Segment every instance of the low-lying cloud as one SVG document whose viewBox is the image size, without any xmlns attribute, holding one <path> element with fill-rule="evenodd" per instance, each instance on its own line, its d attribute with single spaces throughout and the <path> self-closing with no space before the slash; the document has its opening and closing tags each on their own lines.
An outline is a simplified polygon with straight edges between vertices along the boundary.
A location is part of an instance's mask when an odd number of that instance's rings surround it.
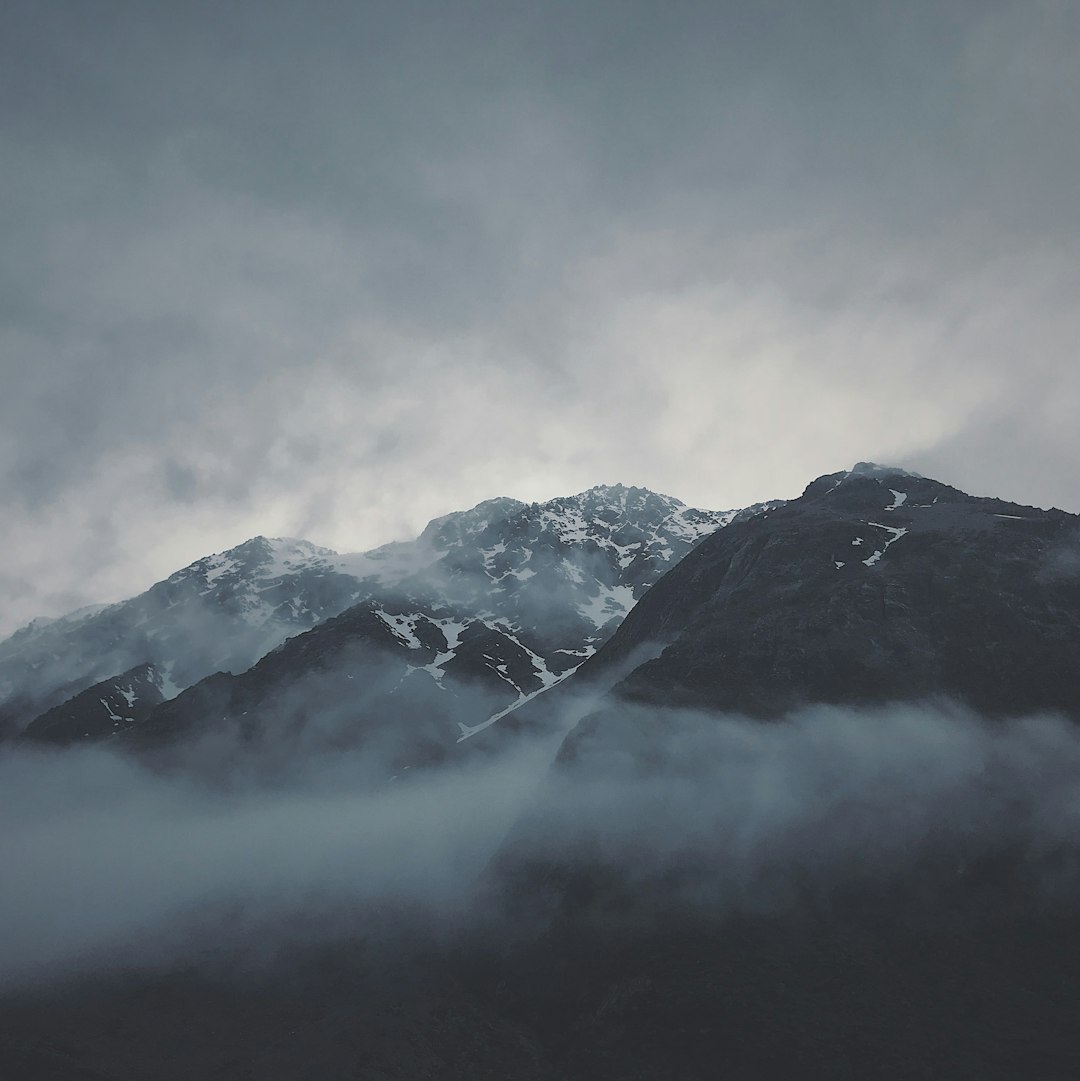
<svg viewBox="0 0 1080 1081">
<path fill-rule="evenodd" d="M 869 712 L 816 707 L 777 724 L 620 706 L 618 738 L 582 740 L 572 761 L 551 768 L 556 738 L 521 744 L 502 756 L 471 755 L 460 762 L 364 785 L 361 758 L 327 755 L 285 784 L 216 790 L 181 776 L 162 776 L 107 750 L 7 751 L 0 762 L 0 987 L 8 990 L 77 973 L 189 963 L 202 954 L 227 947 L 264 957 L 291 943 L 363 934 L 367 912 L 412 912 L 430 926 L 477 929 L 494 916 L 491 890 L 476 891 L 476 883 L 512 885 L 515 867 L 544 867 L 549 885 L 563 868 L 615 870 L 628 890 L 670 890 L 665 901 L 712 914 L 787 910 L 855 883 L 903 879 L 919 866 L 947 867 L 957 883 L 995 852 L 1009 852 L 1013 884 L 1035 904 L 1076 895 L 1080 814 L 1080 732 L 1062 720 L 1040 716 L 994 725 L 954 708 L 903 706 Z"/>
<path fill-rule="evenodd" d="M 250 935 L 253 949 L 272 952 L 274 941 L 257 941 L 259 929 L 273 924 L 282 943 L 341 932 L 336 922 L 346 908 L 392 903 L 421 904 L 440 913 L 453 912 L 527 798 L 529 779 L 538 780 L 551 749 L 538 761 L 533 747 L 500 762 L 429 774 L 414 784 L 403 778 L 366 791 L 350 782 L 348 761 L 326 762 L 319 782 L 225 794 L 177 777 L 161 777 L 110 751 L 73 749 L 57 753 L 10 751 L 0 761 L 0 866 L 4 871 L 0 895 L 0 988 L 87 969 L 167 964 Z M 228 912 L 227 933 L 207 913 Z"/>
<path fill-rule="evenodd" d="M 1005 851 L 1020 855 L 1015 870 L 1026 880 L 1018 885 L 1044 895 L 1078 885 L 1074 840 L 1080 819 L 1080 733 L 1067 720 L 1046 716 L 990 723 L 956 707 L 897 706 L 873 711 L 815 706 L 776 724 L 630 706 L 619 708 L 618 722 L 579 742 L 571 761 L 551 777 L 549 794 L 526 835 L 544 848 L 616 867 L 641 886 L 678 878 L 680 902 L 752 911 L 788 906 L 800 896 L 903 875 L 918 865 L 949 863 L 956 876 L 967 874 L 981 860 Z"/>
</svg>

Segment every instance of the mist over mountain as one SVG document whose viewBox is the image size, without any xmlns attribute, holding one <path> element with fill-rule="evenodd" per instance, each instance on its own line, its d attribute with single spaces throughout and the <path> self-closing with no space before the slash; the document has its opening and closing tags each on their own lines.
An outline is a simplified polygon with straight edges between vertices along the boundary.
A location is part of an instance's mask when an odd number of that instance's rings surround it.
<svg viewBox="0 0 1080 1081">
<path fill-rule="evenodd" d="M 433 521 L 415 542 L 392 544 L 363 555 L 342 557 L 304 542 L 257 539 L 221 555 L 202 559 L 134 601 L 97 615 L 76 629 L 49 625 L 12 652 L 12 662 L 30 658 L 47 671 L 35 687 L 64 670 L 66 638 L 75 637 L 75 660 L 92 656 L 98 669 L 112 659 L 150 652 L 172 683 L 194 687 L 153 711 L 149 722 L 127 733 L 141 747 L 173 742 L 196 730 L 280 741 L 286 729 L 317 741 L 382 743 L 390 760 L 415 761 L 444 756 L 455 741 L 566 676 L 602 642 L 646 589 L 709 531 L 754 511 L 705 512 L 643 489 L 617 485 L 535 505 L 500 498 Z M 124 619 L 132 625 L 105 659 L 93 652 L 103 627 L 120 636 Z M 59 739 L 67 728 L 36 721 L 27 728 L 27 737 Z M 255 642 L 278 647 L 244 673 Z M 324 617 L 312 631 L 279 645 L 286 632 Z M 228 670 L 195 682 L 190 676 L 218 663 Z M 168 597 L 150 621 L 144 612 L 160 593 Z M 118 735 L 88 720 L 84 731 Z M 382 718 L 395 716 L 392 733 Z M 161 698 L 141 710 L 144 718 Z"/>
<path fill-rule="evenodd" d="M 7 884 L 0 893 L 0 1061 L 29 1076 L 172 1076 L 557 1078 L 964 1077 L 1068 1077 L 1080 1051 L 1075 1032 L 1080 886 L 1080 517 L 967 494 L 900 469 L 865 464 L 812 481 L 799 499 L 731 512 L 698 512 L 644 490 L 608 486 L 538 506 L 500 500 L 433 522 L 416 541 L 352 558 L 308 551 L 298 580 L 361 583 L 351 605 L 275 646 L 248 669 L 204 678 L 165 701 L 157 667 L 127 670 L 54 707 L 0 754 L 0 862 Z M 232 555 L 196 563 L 199 590 L 231 575 L 238 604 L 297 581 L 252 574 Z"/>
<path fill-rule="evenodd" d="M 554 2 L 386 0 L 200 4 L 7 0 L 0 30 L 0 1081 L 1076 1081 L 1080 1076 L 1080 305 L 1080 1 Z"/>
<path fill-rule="evenodd" d="M 152 664 L 161 674 L 166 698 L 215 670 L 243 670 L 289 635 L 345 608 L 358 594 L 362 577 L 379 573 L 381 551 L 366 557 L 343 557 L 304 541 L 256 537 L 226 552 L 202 558 L 134 598 L 115 604 L 83 610 L 59 619 L 35 621 L 0 644 L 0 727 L 18 733 L 37 715 L 90 686 L 142 664 Z"/>
<path fill-rule="evenodd" d="M 876 718 L 931 715 L 945 737 L 971 723 L 999 724 L 1041 716 L 1069 733 L 1080 717 L 1080 517 L 978 497 L 902 470 L 862 462 L 852 469 L 813 480 L 800 498 L 743 517 L 704 540 L 642 599 L 605 644 L 562 686 L 511 714 L 498 733 L 504 747 L 523 733 L 568 730 L 548 783 L 566 790 L 551 806 L 568 806 L 577 770 L 594 781 L 609 769 L 620 784 L 636 777 L 644 791 L 658 775 L 689 779 L 740 753 L 735 746 L 709 747 L 734 722 L 758 741 L 781 746 L 818 730 L 824 740 L 839 715 L 864 728 L 869 749 L 880 739 Z M 689 827 L 669 828 L 676 847 Z M 512 839 L 504 849 L 511 863 L 516 846 Z"/>
</svg>

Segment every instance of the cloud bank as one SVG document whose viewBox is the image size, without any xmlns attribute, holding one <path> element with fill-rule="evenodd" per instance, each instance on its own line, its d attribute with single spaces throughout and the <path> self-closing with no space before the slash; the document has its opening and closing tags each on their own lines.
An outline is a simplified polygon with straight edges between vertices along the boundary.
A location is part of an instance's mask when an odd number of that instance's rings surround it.
<svg viewBox="0 0 1080 1081">
<path fill-rule="evenodd" d="M 1078 218 L 1075 205 L 1078 13 L 1064 2 L 746 4 L 363 4 L 168 6 L 36 5 L 19 1 L 9 10 L 0 67 L 0 146 L 6 165 L 0 201 L 9 239 L 0 258 L 0 496 L 7 507 L 0 632 L 36 616 L 131 594 L 191 559 L 258 533 L 300 535 L 346 550 L 416 533 L 427 518 L 502 493 L 535 500 L 621 479 L 717 508 L 796 494 L 811 476 L 867 459 L 894 460 L 974 491 L 1080 510 L 1074 414 Z"/>
<path fill-rule="evenodd" d="M 326 755 L 286 783 L 212 788 L 181 776 L 160 776 L 101 749 L 45 754 L 10 749 L 0 760 L 0 987 L 11 990 L 85 973 L 194 964 L 225 952 L 259 962 L 292 945 L 368 934 L 375 912 L 405 922 L 410 913 L 429 927 L 475 931 L 496 927 L 523 868 L 544 871 L 521 913 L 546 920 L 545 902 L 567 871 L 612 872 L 635 894 L 710 916 L 793 911 L 824 904 L 849 888 L 886 881 L 915 893 L 927 882 L 968 884 L 996 857 L 1009 857 L 1007 889 L 1027 905 L 1071 903 L 1080 887 L 1076 830 L 1080 808 L 1080 737 L 1073 726 L 1045 716 L 994 725 L 954 709 L 911 706 L 864 713 L 816 707 L 779 724 L 631 709 L 618 745 L 584 746 L 572 765 L 550 770 L 553 742 L 521 744 L 512 752 L 374 784 L 355 755 Z"/>
</svg>

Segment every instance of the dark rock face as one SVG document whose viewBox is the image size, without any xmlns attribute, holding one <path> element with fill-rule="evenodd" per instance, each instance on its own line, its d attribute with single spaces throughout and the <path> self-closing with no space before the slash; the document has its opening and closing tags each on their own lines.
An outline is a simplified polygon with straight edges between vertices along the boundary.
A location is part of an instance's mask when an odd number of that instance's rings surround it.
<svg viewBox="0 0 1080 1081">
<path fill-rule="evenodd" d="M 946 485 L 898 471 L 865 466 L 814 481 L 799 499 L 734 524 L 704 542 L 646 596 L 605 647 L 581 672 L 594 678 L 649 642 L 662 653 L 636 668 L 613 689 L 617 699 L 775 717 L 806 703 L 867 704 L 948 696 L 991 716 L 1058 710 L 1080 720 L 1080 517 L 966 495 Z"/>
<path fill-rule="evenodd" d="M 140 665 L 120 675 L 101 682 L 76 695 L 68 701 L 47 711 L 30 723 L 22 734 L 22 738 L 33 742 L 66 745 L 72 743 L 101 740 L 120 735 L 131 726 L 140 723 L 163 701 L 161 673 L 151 665 Z"/>
</svg>

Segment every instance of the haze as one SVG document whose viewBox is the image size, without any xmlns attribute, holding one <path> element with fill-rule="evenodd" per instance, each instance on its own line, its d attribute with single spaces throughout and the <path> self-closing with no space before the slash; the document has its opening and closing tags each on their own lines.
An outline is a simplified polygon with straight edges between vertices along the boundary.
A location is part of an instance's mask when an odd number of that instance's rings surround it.
<svg viewBox="0 0 1080 1081">
<path fill-rule="evenodd" d="M 1066 0 L 846 0 L 799 3 L 434 3 L 40 4 L 13 0 L 0 35 L 0 221 L 0 498 L 3 502 L 0 634 L 36 617 L 134 594 L 188 561 L 256 534 L 297 535 L 346 551 L 417 533 L 427 519 L 501 493 L 534 500 L 623 480 L 717 509 L 795 494 L 814 476 L 866 459 L 892 461 L 975 492 L 1080 511 L 1077 333 L 1080 7 Z"/>
<path fill-rule="evenodd" d="M 866 711 L 810 707 L 773 726 L 729 717 L 625 706 L 629 739 L 585 749 L 570 768 L 549 770 L 555 740 L 521 741 L 510 752 L 391 781 L 357 784 L 369 762 L 346 753 L 307 757 L 303 773 L 284 784 L 209 788 L 188 773 L 159 776 L 108 750 L 71 748 L 49 755 L 11 747 L 0 756 L 0 866 L 0 991 L 46 984 L 77 974 L 166 969 L 170 964 L 262 963 L 287 946 L 371 934 L 382 913 L 401 926 L 415 913 L 426 933 L 476 931 L 489 939 L 508 930 L 498 917 L 506 897 L 490 891 L 485 868 L 501 850 L 512 872 L 535 859 L 553 867 L 617 872 L 644 898 L 652 888 L 677 909 L 725 913 L 788 912 L 859 884 L 885 880 L 898 890 L 910 874 L 913 906 L 933 901 L 916 869 L 932 860 L 949 869 L 944 882 L 1006 851 L 1024 853 L 1015 873 L 1015 890 L 1036 901 L 1072 899 L 1080 888 L 1076 858 L 1080 740 L 1073 724 L 1046 716 L 992 724 L 958 708 L 902 706 Z M 527 937 L 544 914 L 539 891 L 529 890 L 526 910 L 515 914 L 512 933 Z"/>
</svg>

